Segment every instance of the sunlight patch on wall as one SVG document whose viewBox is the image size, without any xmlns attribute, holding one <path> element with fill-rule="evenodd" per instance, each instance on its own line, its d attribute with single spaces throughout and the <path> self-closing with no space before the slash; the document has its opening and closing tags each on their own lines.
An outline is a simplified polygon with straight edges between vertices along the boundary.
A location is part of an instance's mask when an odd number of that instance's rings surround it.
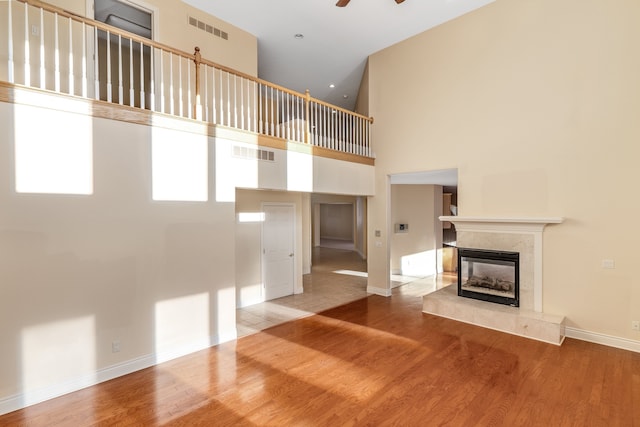
<svg viewBox="0 0 640 427">
<path fill-rule="evenodd" d="M 288 151 L 287 156 L 287 190 L 292 191 L 313 192 L 313 156 L 309 154 L 294 152 L 296 151 Z"/>
<path fill-rule="evenodd" d="M 217 305 L 216 309 L 217 317 L 217 337 L 218 343 L 221 343 L 233 340 L 237 338 L 236 321 L 236 290 L 234 286 L 217 290 Z"/>
<path fill-rule="evenodd" d="M 238 157 L 233 155 L 234 149 L 240 146 L 238 143 L 234 144 L 228 141 L 218 139 L 216 142 L 216 165 L 215 169 L 216 179 L 216 201 L 221 202 L 234 202 L 236 187 L 243 188 L 258 188 L 259 178 L 259 164 L 260 160 L 253 158 Z M 248 144 L 247 147 L 252 147 Z"/>
<path fill-rule="evenodd" d="M 265 213 L 263 212 L 241 212 L 239 213 L 238 214 L 238 222 L 243 223 L 265 222 Z"/>
<path fill-rule="evenodd" d="M 257 283 L 255 284 L 242 286 L 240 289 L 240 296 L 239 307 L 245 307 L 264 302 L 264 283 Z"/>
<path fill-rule="evenodd" d="M 22 332 L 22 377 L 25 400 L 24 404 L 29 405 L 84 387 L 92 385 L 96 382 L 96 353 L 95 320 L 94 316 L 88 316 L 43 324 L 25 328 Z"/>
<path fill-rule="evenodd" d="M 436 250 L 430 250 L 407 255 L 401 257 L 401 274 L 404 275 L 418 277 L 427 276 L 437 274 L 437 265 Z"/>
<path fill-rule="evenodd" d="M 189 134 L 153 126 L 152 131 L 152 196 L 155 201 L 193 201 L 200 202 L 208 200 L 208 139 L 206 135 Z"/>
<path fill-rule="evenodd" d="M 90 116 L 15 104 L 15 165 L 16 193 L 32 193 L 89 195 L 93 193 L 93 128 Z"/>
<path fill-rule="evenodd" d="M 159 363 L 170 360 L 211 346 L 210 327 L 210 314 L 209 293 L 201 293 L 157 302 L 155 306 L 155 345 L 156 361 Z"/>
</svg>

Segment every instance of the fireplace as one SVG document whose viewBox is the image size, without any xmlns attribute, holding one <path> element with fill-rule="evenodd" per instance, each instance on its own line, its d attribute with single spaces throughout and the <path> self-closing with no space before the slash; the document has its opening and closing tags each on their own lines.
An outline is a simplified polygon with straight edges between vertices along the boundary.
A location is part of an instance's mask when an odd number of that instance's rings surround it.
<svg viewBox="0 0 640 427">
<path fill-rule="evenodd" d="M 470 298 L 517 307 L 520 305 L 519 288 L 519 252 L 513 252 L 465 248 L 458 248 L 458 296 Z"/>
</svg>

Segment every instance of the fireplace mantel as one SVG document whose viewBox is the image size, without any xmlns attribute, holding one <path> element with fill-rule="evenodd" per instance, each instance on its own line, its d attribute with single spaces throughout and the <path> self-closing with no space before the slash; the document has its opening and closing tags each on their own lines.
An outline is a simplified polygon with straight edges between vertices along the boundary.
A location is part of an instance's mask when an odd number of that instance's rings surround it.
<svg viewBox="0 0 640 427">
<path fill-rule="evenodd" d="M 565 219 L 561 217 L 501 217 L 449 216 L 440 216 L 439 220 L 452 222 L 458 232 L 493 233 L 519 233 L 532 235 L 534 240 L 533 255 L 534 259 L 533 310 L 536 312 L 543 312 L 542 287 L 542 269 L 543 253 L 542 255 L 543 241 L 542 236 L 545 226 L 549 224 L 561 224 Z"/>
<path fill-rule="evenodd" d="M 551 224 L 561 224 L 565 219 L 561 217 L 489 217 L 439 216 L 440 221 L 448 221 L 453 223 L 458 231 L 493 232 L 526 232 L 533 233 L 542 232 L 546 225 Z"/>
</svg>

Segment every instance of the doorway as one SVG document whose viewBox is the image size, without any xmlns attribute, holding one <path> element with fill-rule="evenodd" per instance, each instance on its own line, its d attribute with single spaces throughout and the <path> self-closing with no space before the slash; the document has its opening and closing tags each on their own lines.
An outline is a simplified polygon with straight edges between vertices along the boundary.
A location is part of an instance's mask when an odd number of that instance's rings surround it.
<svg viewBox="0 0 640 427">
<path fill-rule="evenodd" d="M 295 272 L 295 204 L 263 203 L 264 221 L 262 225 L 262 258 L 265 300 L 270 300 L 294 294 Z"/>
</svg>

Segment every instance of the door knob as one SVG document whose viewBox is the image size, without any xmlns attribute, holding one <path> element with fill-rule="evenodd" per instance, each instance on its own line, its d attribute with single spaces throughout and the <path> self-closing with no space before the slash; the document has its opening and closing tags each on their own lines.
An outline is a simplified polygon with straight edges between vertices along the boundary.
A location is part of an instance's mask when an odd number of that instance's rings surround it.
<svg viewBox="0 0 640 427">
<path fill-rule="evenodd" d="M 294 253 L 290 253 L 289 256 L 289 257 L 293 257 L 294 255 Z"/>
</svg>

